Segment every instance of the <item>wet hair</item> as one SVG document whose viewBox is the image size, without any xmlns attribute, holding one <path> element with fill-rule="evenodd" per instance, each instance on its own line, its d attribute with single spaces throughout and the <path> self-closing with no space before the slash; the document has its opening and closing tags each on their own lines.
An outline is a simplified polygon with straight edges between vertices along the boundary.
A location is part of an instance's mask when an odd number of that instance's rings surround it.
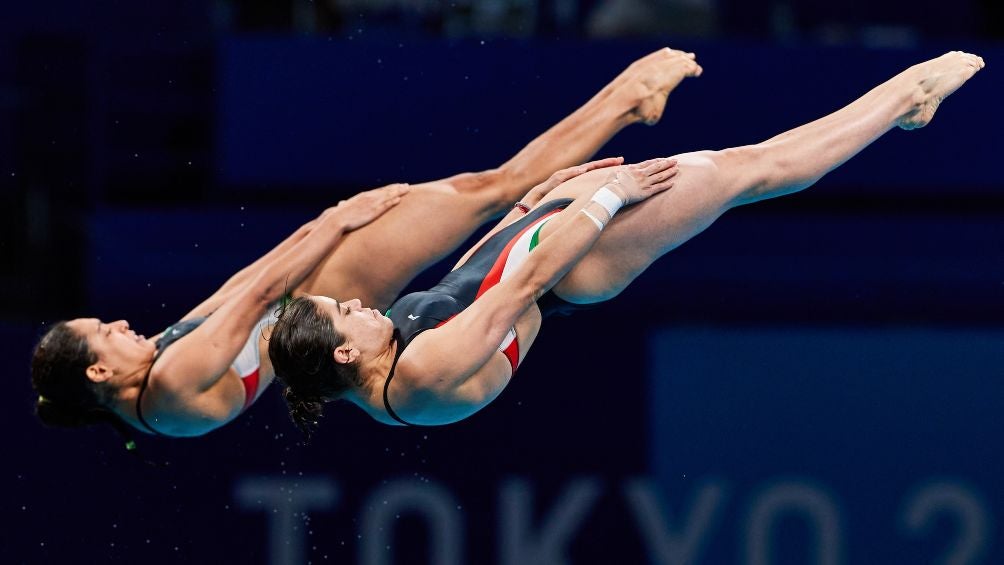
<svg viewBox="0 0 1004 565">
<path fill-rule="evenodd" d="M 285 386 L 283 393 L 292 420 L 308 440 L 319 423 L 325 401 L 337 397 L 348 390 L 363 385 L 357 365 L 336 363 L 333 354 L 334 350 L 345 342 L 345 337 L 336 331 L 330 317 L 318 304 L 306 297 L 300 297 L 290 301 L 280 312 L 270 337 L 268 351 L 276 376 Z"/>
<path fill-rule="evenodd" d="M 114 392 L 107 387 L 90 381 L 86 375 L 86 368 L 98 361 L 97 355 L 89 348 L 86 338 L 72 330 L 64 320 L 55 324 L 41 339 L 34 349 L 31 362 L 31 383 L 38 396 L 35 407 L 36 416 L 46 425 L 51 427 L 74 428 L 100 424 L 110 424 L 121 432 L 125 424 L 105 405 Z"/>
</svg>

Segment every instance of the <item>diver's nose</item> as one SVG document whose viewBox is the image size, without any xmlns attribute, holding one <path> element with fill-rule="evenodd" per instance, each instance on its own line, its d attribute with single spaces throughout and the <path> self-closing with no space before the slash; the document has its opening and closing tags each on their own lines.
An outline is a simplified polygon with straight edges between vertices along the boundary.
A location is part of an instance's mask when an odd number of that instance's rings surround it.
<svg viewBox="0 0 1004 565">
<path fill-rule="evenodd" d="M 346 304 L 353 310 L 362 308 L 361 307 L 361 301 L 358 299 L 352 299 Z"/>
<path fill-rule="evenodd" d="M 125 320 L 118 320 L 113 324 L 124 330 L 128 330 L 129 328 L 129 323 Z"/>
</svg>

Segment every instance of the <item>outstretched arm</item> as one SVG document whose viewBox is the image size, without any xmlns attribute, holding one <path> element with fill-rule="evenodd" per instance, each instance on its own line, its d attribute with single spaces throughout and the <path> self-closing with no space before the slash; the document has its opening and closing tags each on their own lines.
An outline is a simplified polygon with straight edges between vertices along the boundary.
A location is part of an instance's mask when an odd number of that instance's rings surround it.
<svg viewBox="0 0 1004 565">
<path fill-rule="evenodd" d="M 154 375 L 178 394 L 192 395 L 204 392 L 214 385 L 234 361 L 258 321 L 287 288 L 295 287 L 325 257 L 334 249 L 343 234 L 368 223 L 398 203 L 407 191 L 405 187 L 393 186 L 362 193 L 326 211 L 305 235 L 259 268 L 252 278 L 235 289 L 203 324 L 165 352 L 155 368 Z"/>
<path fill-rule="evenodd" d="M 534 250 L 512 276 L 491 288 L 469 307 L 446 324 L 419 336 L 400 359 L 396 375 L 401 375 L 419 387 L 433 390 L 440 395 L 470 395 L 463 402 L 479 403 L 509 377 L 503 365 L 489 364 L 507 333 L 538 298 L 557 283 L 588 251 L 598 238 L 604 226 L 620 206 L 637 202 L 671 187 L 676 170 L 674 160 L 660 159 L 621 169 L 612 181 L 587 196 L 579 197 L 584 201 L 580 211 L 568 218 Z M 479 386 L 464 386 L 472 379 L 480 382 Z"/>
</svg>

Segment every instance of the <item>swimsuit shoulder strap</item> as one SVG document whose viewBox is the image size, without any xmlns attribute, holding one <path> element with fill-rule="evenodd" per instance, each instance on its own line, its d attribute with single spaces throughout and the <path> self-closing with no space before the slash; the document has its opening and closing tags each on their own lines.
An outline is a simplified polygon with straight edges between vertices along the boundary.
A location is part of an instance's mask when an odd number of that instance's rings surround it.
<svg viewBox="0 0 1004 565">
<path fill-rule="evenodd" d="M 153 428 L 143 415 L 142 408 L 142 400 L 145 392 L 148 386 L 153 367 L 164 350 L 163 348 L 158 350 L 150 366 L 147 370 L 144 376 L 136 402 L 135 407 L 137 418 L 144 427 L 153 434 L 158 436 L 167 437 L 167 434 L 164 434 Z"/>
<path fill-rule="evenodd" d="M 143 379 L 137 399 L 135 408 L 138 419 L 146 429 L 155 435 L 169 437 L 153 428 L 142 414 L 142 400 L 149 383 L 150 376 L 154 365 L 166 348 L 200 326 L 206 320 L 208 316 L 201 316 L 180 321 L 166 329 L 156 344 L 157 352 Z"/>
<path fill-rule="evenodd" d="M 388 395 L 389 387 L 394 375 L 397 363 L 404 349 L 404 342 L 401 338 L 400 334 L 395 329 L 394 338 L 397 342 L 398 349 L 395 356 L 392 366 L 383 386 L 383 401 L 386 412 L 396 421 L 406 426 L 412 426 L 414 425 L 402 419 L 392 408 L 390 404 Z"/>
</svg>

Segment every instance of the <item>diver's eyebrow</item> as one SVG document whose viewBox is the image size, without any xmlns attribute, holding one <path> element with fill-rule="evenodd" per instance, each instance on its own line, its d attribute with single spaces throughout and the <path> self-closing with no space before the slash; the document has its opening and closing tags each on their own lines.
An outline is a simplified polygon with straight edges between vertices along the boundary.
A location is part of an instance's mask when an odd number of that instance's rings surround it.
<svg viewBox="0 0 1004 565">
<path fill-rule="evenodd" d="M 99 320 L 97 320 L 97 330 L 96 328 L 97 333 L 100 333 L 101 329 L 101 321 Z"/>
</svg>

